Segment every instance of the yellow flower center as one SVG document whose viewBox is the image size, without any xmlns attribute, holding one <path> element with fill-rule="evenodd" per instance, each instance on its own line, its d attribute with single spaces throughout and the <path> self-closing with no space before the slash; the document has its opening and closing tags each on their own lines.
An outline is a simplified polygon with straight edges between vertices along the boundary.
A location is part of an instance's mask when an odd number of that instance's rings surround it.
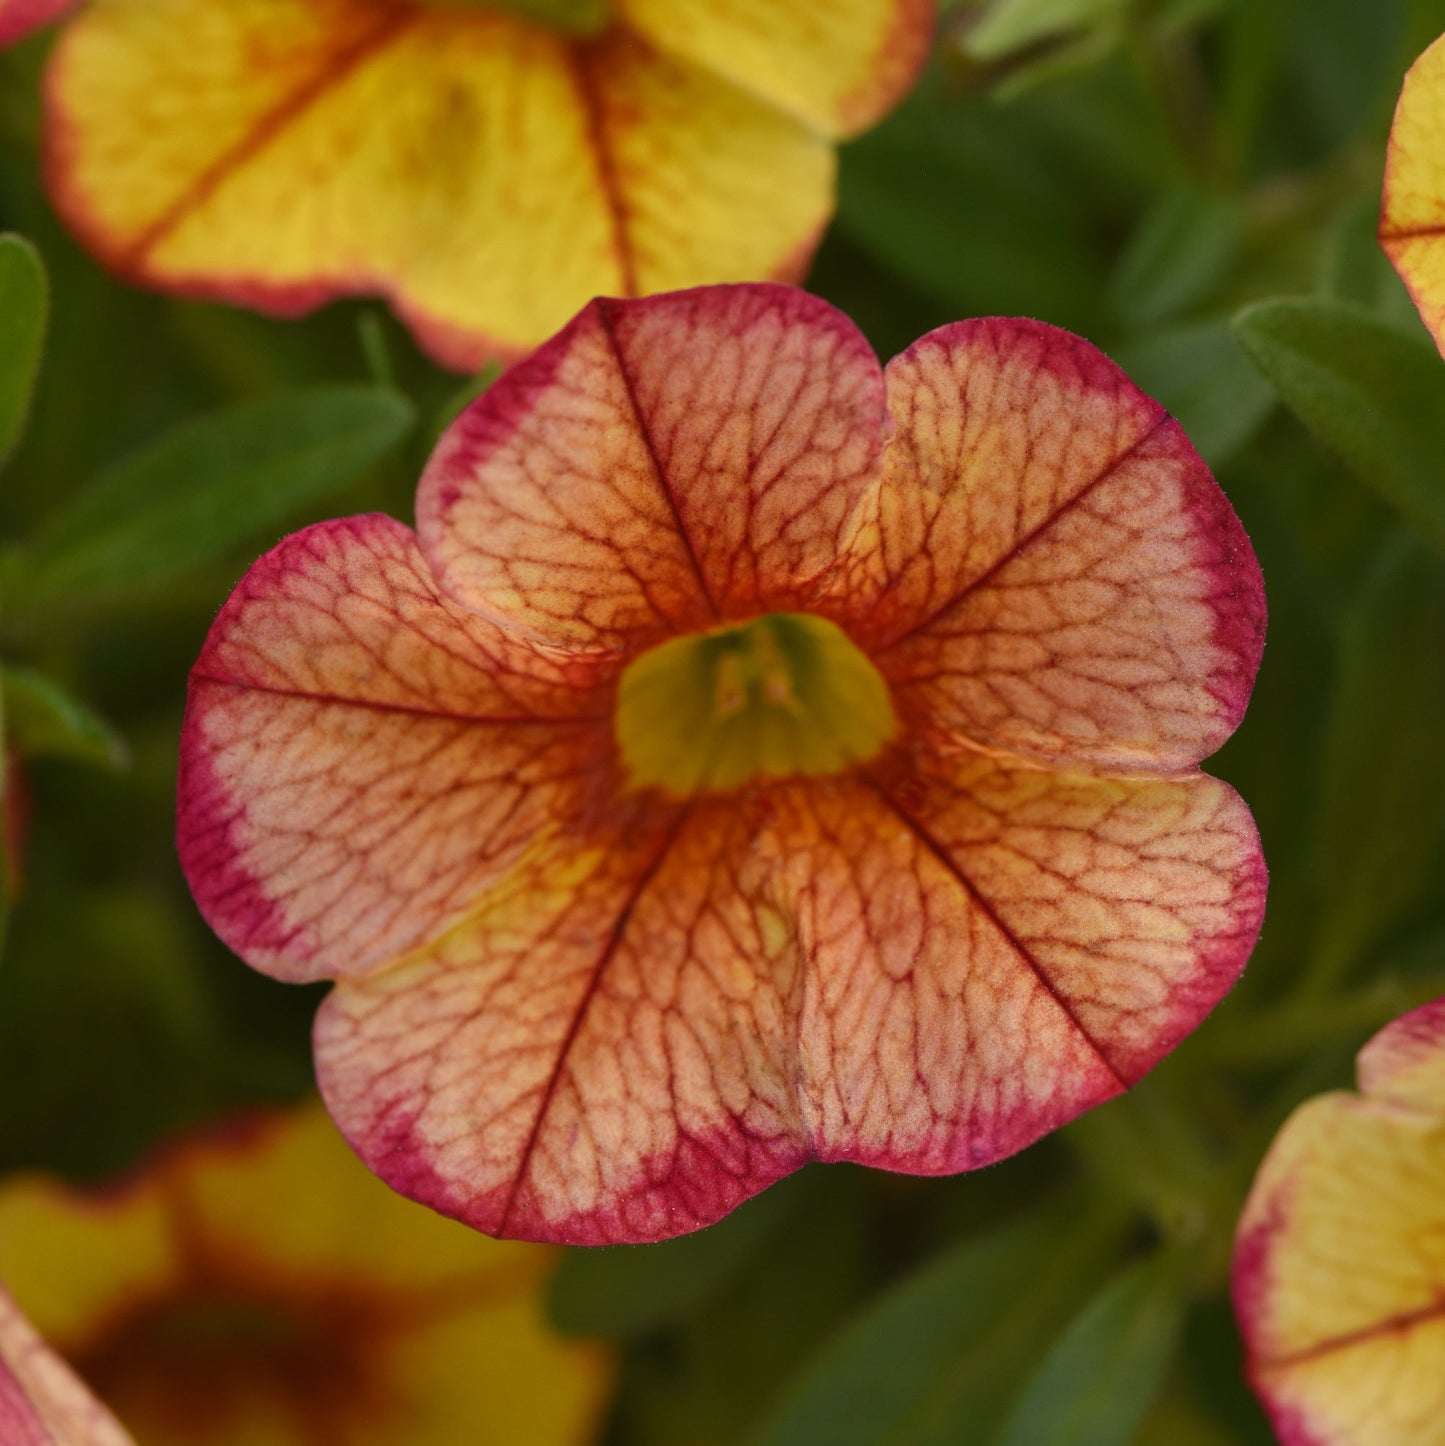
<svg viewBox="0 0 1445 1446">
<path fill-rule="evenodd" d="M 680 798 L 704 791 L 734 789 L 754 779 L 831 774 L 876 756 L 897 729 L 887 685 L 871 662 L 837 626 L 817 616 L 771 614 L 743 624 L 671 640 L 636 658 L 622 676 L 616 712 L 616 732 L 623 759 L 637 786 L 657 786 Z"/>
<path fill-rule="evenodd" d="M 444 8 L 507 12 L 535 22 L 547 28 L 574 35 L 586 36 L 600 34 L 607 26 L 611 17 L 610 0 L 423 0 L 427 3 Z"/>
</svg>

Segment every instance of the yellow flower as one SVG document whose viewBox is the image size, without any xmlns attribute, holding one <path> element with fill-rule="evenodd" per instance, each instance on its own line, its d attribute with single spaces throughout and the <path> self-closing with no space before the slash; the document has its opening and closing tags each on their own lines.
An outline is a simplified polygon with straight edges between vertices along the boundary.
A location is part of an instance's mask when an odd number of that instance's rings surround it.
<svg viewBox="0 0 1445 1446">
<path fill-rule="evenodd" d="M 264 1440 L 270 1446 L 453 1446 L 457 1441 L 569 1446 L 592 1437 L 611 1372 L 605 1355 L 554 1336 L 541 1317 L 541 1284 L 553 1253 L 537 1247 L 491 1241 L 404 1202 L 372 1178 L 347 1150 L 319 1107 L 289 1115 L 252 1119 L 177 1146 L 122 1185 L 91 1195 L 42 1177 L 20 1177 L 0 1186 L 0 1274 L 37 1327 L 146 1446 L 236 1446 Z"/>
<path fill-rule="evenodd" d="M 1287 1121 L 1263 1163 L 1240 1222 L 1234 1261 L 1234 1302 L 1247 1347 L 1250 1375 L 1286 1446 L 1441 1446 L 1445 1441 L 1445 999 L 1393 1021 L 1364 1047 L 1358 1059 L 1360 1094 L 1337 1092 L 1308 1101 Z"/>
<path fill-rule="evenodd" d="M 53 200 L 75 231 L 106 264 L 137 282 L 294 315 L 341 294 L 385 294 L 433 357 L 462 369 L 536 345 L 593 295 L 638 295 L 709 281 L 796 277 L 805 267 L 833 208 L 835 141 L 875 122 L 906 89 L 926 54 L 933 27 L 934 0 L 507 0 L 487 7 L 385 0 L 94 0 L 64 30 L 47 74 L 46 167 Z"/>
</svg>

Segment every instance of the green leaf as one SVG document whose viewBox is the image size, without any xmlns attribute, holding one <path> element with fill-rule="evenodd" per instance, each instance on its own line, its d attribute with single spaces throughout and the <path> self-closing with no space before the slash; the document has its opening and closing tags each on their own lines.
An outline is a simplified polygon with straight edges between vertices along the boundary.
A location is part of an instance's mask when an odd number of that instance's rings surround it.
<svg viewBox="0 0 1445 1446">
<path fill-rule="evenodd" d="M 1003 1416 L 1041 1341 L 1060 1328 L 1086 1296 L 1101 1240 L 1101 1228 L 1051 1210 L 962 1243 L 905 1280 L 831 1345 L 795 1388 L 754 1444 L 757 1446 L 955 1446 L 962 1441 L 984 1441 Z"/>
<path fill-rule="evenodd" d="M 1185 1305 L 1183 1273 L 1176 1257 L 1166 1254 L 1128 1269 L 1113 1281 L 1078 1316 L 1048 1352 L 997 1436 L 994 1446 L 1126 1446 L 1159 1392 L 1179 1341 Z"/>
<path fill-rule="evenodd" d="M 1087 219 L 1060 186 L 1058 156 L 1042 126 L 1020 108 L 961 106 L 930 76 L 885 123 L 845 148 L 841 160 L 838 215 L 840 230 L 889 271 L 944 303 L 939 318 L 994 314 L 1044 315 L 1058 323 L 1087 333 L 1092 328 L 1098 300 Z"/>
<path fill-rule="evenodd" d="M 1237 250 L 1240 227 L 1238 208 L 1227 200 L 1187 186 L 1167 190 L 1146 212 L 1127 243 L 1109 285 L 1113 309 L 1127 325 L 1139 329 L 1166 322 L 1211 294 L 1227 275 Z"/>
<path fill-rule="evenodd" d="M 553 1323 L 566 1333 L 610 1337 L 632 1337 L 682 1316 L 707 1299 L 787 1224 L 801 1200 L 797 1179 L 785 1181 L 746 1203 L 723 1221 L 707 1229 L 659 1244 L 575 1249 L 566 1254 L 550 1285 L 549 1308 Z"/>
<path fill-rule="evenodd" d="M 413 422 L 411 405 L 400 394 L 359 384 L 295 393 L 239 407 L 176 429 L 147 451 L 109 471 L 38 535 L 31 550 L 17 560 L 10 584 L 13 608 L 89 603 L 154 585 L 224 552 L 232 544 L 272 528 L 294 510 L 347 483 L 396 444 Z"/>
<path fill-rule="evenodd" d="M 0 235 L 0 463 L 6 459 L 19 439 L 40 363 L 48 311 L 48 288 L 44 265 L 38 252 L 26 239 L 13 234 Z"/>
<path fill-rule="evenodd" d="M 1445 711 L 1445 570 L 1422 543 L 1406 533 L 1393 538 L 1346 615 L 1334 694 L 1326 725 L 1318 841 L 1321 909 L 1318 971 L 1328 981 L 1349 967 L 1417 902 L 1426 884 L 1445 819 L 1445 769 L 1442 765 L 1440 721 Z"/>
<path fill-rule="evenodd" d="M 1247 308 L 1234 319 L 1234 329 L 1247 353 L 1291 409 L 1357 476 L 1394 506 L 1441 551 L 1445 553 L 1445 364 L 1431 347 L 1357 307 L 1323 300 L 1270 300 Z"/>
<path fill-rule="evenodd" d="M 1044 41 L 1060 38 L 1119 18 L 1126 10 L 1127 0 L 998 0 L 968 33 L 964 48 L 971 59 L 983 62 L 992 62 Z"/>
<path fill-rule="evenodd" d="M 112 768 L 124 765 L 129 757 L 125 744 L 107 724 L 42 675 L 22 666 L 0 664 L 0 692 L 4 698 L 5 742 L 14 744 L 25 757 L 49 755 Z"/>
</svg>

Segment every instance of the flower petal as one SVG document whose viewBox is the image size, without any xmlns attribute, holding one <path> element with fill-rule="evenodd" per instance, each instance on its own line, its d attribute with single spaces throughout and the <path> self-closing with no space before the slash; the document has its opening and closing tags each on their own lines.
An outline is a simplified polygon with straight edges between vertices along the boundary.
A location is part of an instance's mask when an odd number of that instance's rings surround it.
<svg viewBox="0 0 1445 1446">
<path fill-rule="evenodd" d="M 1358 1057 L 1358 1075 L 1361 1092 L 1373 1098 L 1416 1107 L 1445 1118 L 1445 998 L 1419 1007 L 1384 1027 L 1363 1047 Z"/>
<path fill-rule="evenodd" d="M 621 285 L 610 213 L 566 40 L 503 14 L 453 11 L 359 0 L 155 0 L 143 6 L 99 0 L 64 33 L 49 73 L 48 166 L 52 195 L 71 226 L 107 264 L 138 281 L 287 314 L 301 313 L 338 294 L 379 291 L 390 295 L 425 345 L 443 362 L 468 367 L 486 353 L 522 347 L 547 334 L 589 296 Z"/>
<path fill-rule="evenodd" d="M 212 296 L 284 315 L 302 313 L 339 294 L 385 293 L 433 356 L 462 369 L 536 345 L 592 296 L 794 273 L 810 254 L 833 206 L 833 150 L 806 126 L 735 85 L 621 32 L 584 45 L 504 13 L 363 0 L 154 0 L 145 6 L 98 0 L 61 37 L 48 79 L 47 175 L 58 207 L 93 252 L 125 276 L 188 295 Z"/>
<path fill-rule="evenodd" d="M 337 987 L 316 1026 L 317 1072 L 329 1107 L 364 1159 L 397 1189 L 489 1232 L 589 1243 L 662 1238 L 708 1223 L 807 1158 L 850 1159 L 923 1174 L 963 1169 L 997 1159 L 1123 1088 L 1199 1022 L 1238 974 L 1258 927 L 1264 883 L 1253 824 L 1231 789 L 1205 777 L 1156 782 L 1063 778 L 971 758 L 921 797 L 903 785 L 830 780 L 696 802 L 680 824 L 598 840 L 492 895 L 487 910 L 405 965 Z"/>
<path fill-rule="evenodd" d="M 577 88 L 586 105 L 595 147 L 594 176 L 605 196 L 620 275 L 618 282 L 572 295 L 567 315 L 599 291 L 637 297 L 707 283 L 766 279 L 796 281 L 806 269 L 835 204 L 836 157 L 832 145 L 802 123 L 755 96 L 750 88 L 666 53 L 633 34 L 618 33 L 577 51 L 573 63 Z"/>
<path fill-rule="evenodd" d="M 1257 933 L 1263 906 L 1263 866 L 1249 813 L 1229 787 L 1206 777 L 1148 782 L 1060 776 L 967 755 L 912 778 L 875 772 L 868 797 L 818 791 L 816 833 L 835 857 L 815 864 L 813 922 L 803 924 L 811 984 L 800 1034 L 812 1136 L 821 1155 L 922 1174 L 973 1168 L 1007 1155 L 1131 1084 L 1197 1025 L 1235 981 Z"/>
<path fill-rule="evenodd" d="M 1380 235 L 1382 245 L 1408 287 L 1428 327 L 1445 355 L 1445 39 L 1443 35 L 1418 59 L 1405 78 L 1390 137 L 1387 156 Z"/>
<path fill-rule="evenodd" d="M 79 0 L 0 0 L 0 47 L 14 44 L 36 30 L 57 20 L 78 5 Z"/>
<path fill-rule="evenodd" d="M 0 1289 L 0 1438 L 9 1446 L 131 1446 L 130 1438 L 64 1363 L 35 1332 L 7 1294 Z"/>
<path fill-rule="evenodd" d="M 874 486 L 883 425 L 882 378 L 872 351 L 850 322 L 827 304 L 788 288 L 755 285 L 703 289 L 633 302 L 596 302 L 542 349 L 501 378 L 452 426 L 428 465 L 418 491 L 419 535 L 442 585 L 461 602 L 549 641 L 626 654 L 679 631 L 697 630 L 724 618 L 802 606 L 831 562 L 858 502 Z"/>
<path fill-rule="evenodd" d="M 626 21 L 663 49 L 685 57 L 758 93 L 828 135 L 852 134 L 879 118 L 909 87 L 926 57 L 932 38 L 936 6 L 931 0 L 838 0 L 824 10 L 796 3 L 770 3 L 766 0 L 620 0 L 619 9 Z"/>
<path fill-rule="evenodd" d="M 799 971 L 790 935 L 775 913 L 750 901 L 766 885 L 767 861 L 749 849 L 750 830 L 727 801 L 700 802 L 682 823 L 627 829 L 536 861 L 461 929 L 405 963 L 366 979 L 341 982 L 322 1006 L 315 1029 L 317 1077 L 329 1110 L 366 1163 L 397 1190 L 490 1233 L 580 1243 L 653 1240 L 710 1224 L 806 1157 L 786 1065 Z"/>
<path fill-rule="evenodd" d="M 1430 1446 L 1441 1441 L 1445 1409 L 1445 1377 L 1439 1366 L 1445 1351 L 1445 1234 L 1441 1228 L 1445 1181 L 1445 1123 L 1440 1116 L 1382 1101 L 1337 1093 L 1312 1099 L 1288 1120 L 1261 1167 L 1241 1218 L 1234 1263 L 1234 1303 L 1250 1359 L 1250 1374 L 1287 1446 Z"/>
<path fill-rule="evenodd" d="M 902 708 L 975 744 L 1048 760 L 1140 771 L 1171 771 L 1191 765 L 1225 741 L 1243 715 L 1262 651 L 1265 598 L 1257 564 L 1237 518 L 1179 427 L 1100 353 L 1076 337 L 1039 323 L 998 319 L 947 326 L 920 341 L 887 368 L 894 429 L 876 534 L 864 532 L 854 550 L 884 581 L 860 593 L 865 609 L 844 594 Z"/>
<path fill-rule="evenodd" d="M 408 528 L 373 515 L 320 525 L 290 537 L 255 565 L 221 612 L 193 673 L 179 784 L 178 829 L 182 863 L 202 911 L 221 937 L 256 967 L 290 980 L 361 970 L 433 936 L 465 913 L 477 892 L 606 785 L 611 751 L 610 694 L 578 665 L 549 667 L 439 595 Z"/>
</svg>

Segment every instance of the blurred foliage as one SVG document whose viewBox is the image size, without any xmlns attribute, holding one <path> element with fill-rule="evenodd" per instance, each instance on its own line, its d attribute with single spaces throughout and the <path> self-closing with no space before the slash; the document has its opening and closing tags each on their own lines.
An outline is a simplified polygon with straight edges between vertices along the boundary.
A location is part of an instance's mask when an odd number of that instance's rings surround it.
<svg viewBox="0 0 1445 1446">
<path fill-rule="evenodd" d="M 1211 765 L 1252 803 L 1273 875 L 1268 919 L 1247 976 L 1207 1025 L 1135 1091 L 988 1173 L 930 1182 L 815 1166 L 693 1240 L 570 1256 L 553 1284 L 558 1326 L 623 1342 L 626 1366 L 605 1438 L 615 1446 L 978 1443 L 982 1446 L 1248 1446 L 1271 1437 L 1243 1383 L 1224 1283 L 1231 1230 L 1256 1163 L 1283 1116 L 1309 1092 L 1347 1081 L 1354 1049 L 1387 1018 L 1445 990 L 1445 789 L 1437 750 L 1445 689 L 1445 368 L 1373 238 L 1385 136 L 1404 68 L 1445 26 L 1445 0 L 997 0 L 945 5 L 940 49 L 924 82 L 890 120 L 843 151 L 839 210 L 808 284 L 855 316 L 885 357 L 939 323 L 989 312 L 1034 315 L 1087 334 L 1181 418 L 1250 529 L 1270 590 L 1270 644 L 1246 723 Z M 89 1179 L 126 1167 L 166 1133 L 244 1103 L 297 1097 L 310 1086 L 308 1030 L 318 991 L 276 986 L 237 964 L 197 918 L 174 860 L 172 787 L 185 677 L 211 619 L 248 562 L 296 525 L 345 512 L 380 508 L 408 520 L 417 471 L 438 430 L 477 386 L 434 369 L 379 307 L 349 302 L 295 324 L 138 293 L 104 276 L 57 226 L 37 179 L 37 82 L 45 38 L 0 55 L 0 227 L 29 239 L 0 239 L 0 660 L 3 664 L 9 922 L 0 985 L 0 1167 L 44 1166 Z"/>
</svg>

